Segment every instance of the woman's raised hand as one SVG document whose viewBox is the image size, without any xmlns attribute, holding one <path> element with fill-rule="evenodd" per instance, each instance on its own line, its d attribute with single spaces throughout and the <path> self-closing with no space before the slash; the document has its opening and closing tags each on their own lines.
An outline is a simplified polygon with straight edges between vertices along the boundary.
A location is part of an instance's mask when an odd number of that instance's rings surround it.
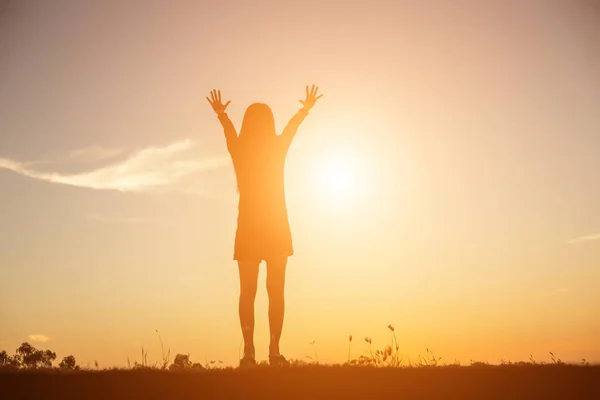
<svg viewBox="0 0 600 400">
<path fill-rule="evenodd" d="M 312 87 L 309 92 L 309 88 L 307 84 L 306 89 L 306 98 L 304 101 L 300 99 L 300 103 L 302 103 L 305 109 L 310 110 L 315 104 L 317 100 L 323 96 L 323 94 L 317 96 L 318 88 L 318 86 L 312 85 Z"/>
<path fill-rule="evenodd" d="M 227 107 L 231 102 L 232 101 L 228 101 L 226 104 L 222 104 L 221 94 L 220 90 L 214 90 L 210 92 L 211 97 L 206 97 L 213 109 L 217 115 L 224 113 Z"/>
</svg>

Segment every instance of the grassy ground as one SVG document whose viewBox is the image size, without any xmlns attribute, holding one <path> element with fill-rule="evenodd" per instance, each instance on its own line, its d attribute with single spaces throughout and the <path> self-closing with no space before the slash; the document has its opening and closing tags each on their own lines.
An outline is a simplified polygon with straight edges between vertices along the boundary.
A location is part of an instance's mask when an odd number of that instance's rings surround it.
<svg viewBox="0 0 600 400">
<path fill-rule="evenodd" d="M 324 366 L 311 366 L 280 368 L 258 367 L 251 369 L 222 369 L 193 371 L 127 370 L 83 371 L 62 372 L 58 370 L 38 371 L 21 370 L 0 372 L 0 399 L 195 399 L 216 398 L 237 399 L 379 399 L 383 398 L 508 399 L 600 399 L 600 366 L 544 365 L 508 366 L 431 367 L 391 368 Z"/>
</svg>

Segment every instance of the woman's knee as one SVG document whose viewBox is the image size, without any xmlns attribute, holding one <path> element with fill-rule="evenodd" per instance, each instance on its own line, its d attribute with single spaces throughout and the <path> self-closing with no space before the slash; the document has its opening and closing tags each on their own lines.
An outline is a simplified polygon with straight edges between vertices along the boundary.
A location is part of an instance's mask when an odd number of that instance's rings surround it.
<svg viewBox="0 0 600 400">
<path fill-rule="evenodd" d="M 257 283 L 259 263 L 257 262 L 243 262 L 238 262 L 239 267 L 240 281 L 240 298 L 253 301 L 256 295 L 257 289 Z"/>
<path fill-rule="evenodd" d="M 267 291 L 268 295 L 270 298 L 275 297 L 282 297 L 284 294 L 284 280 L 282 279 L 267 279 L 266 286 Z"/>
<path fill-rule="evenodd" d="M 254 284 L 248 283 L 250 284 L 243 285 L 241 286 L 240 291 L 240 298 L 243 300 L 247 300 L 254 301 L 257 291 L 257 286 L 255 282 Z"/>
<path fill-rule="evenodd" d="M 267 271 L 266 288 L 268 293 L 270 297 L 275 296 L 283 296 L 285 283 L 286 267 L 287 261 L 287 257 L 282 258 L 270 260 L 267 261 Z"/>
</svg>

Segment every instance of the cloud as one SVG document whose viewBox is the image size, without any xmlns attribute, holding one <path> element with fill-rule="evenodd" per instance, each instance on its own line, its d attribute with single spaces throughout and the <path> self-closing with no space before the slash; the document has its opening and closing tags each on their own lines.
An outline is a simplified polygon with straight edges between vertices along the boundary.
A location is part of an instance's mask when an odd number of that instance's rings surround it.
<svg viewBox="0 0 600 400">
<path fill-rule="evenodd" d="M 132 153 L 125 159 L 90 171 L 72 174 L 63 174 L 55 172 L 44 172 L 31 169 L 30 163 L 24 163 L 5 158 L 0 158 L 0 168 L 7 169 L 27 177 L 48 182 L 100 190 L 113 190 L 125 192 L 135 192 L 154 191 L 172 187 L 195 173 L 216 169 L 228 163 L 228 158 L 223 156 L 203 157 L 192 151 L 197 144 L 189 140 L 182 140 L 163 147 L 149 147 Z M 107 156 L 108 152 L 98 148 L 94 151 L 96 156 L 100 155 Z M 73 152 L 79 157 L 83 154 L 90 153 L 89 149 Z M 111 150 L 112 154 L 116 154 L 116 150 Z"/>
<path fill-rule="evenodd" d="M 86 165 L 97 164 L 102 161 L 107 162 L 107 161 L 125 153 L 125 149 L 109 148 L 98 146 L 90 146 L 88 147 L 82 148 L 59 153 L 55 152 L 51 152 L 33 161 L 23 162 L 18 162 L 22 167 L 27 169 L 38 168 L 48 168 L 47 165 L 68 165 L 72 166 L 77 165 Z"/>
<path fill-rule="evenodd" d="M 103 215 L 91 213 L 87 215 L 88 219 L 98 222 L 105 223 L 126 223 L 130 224 L 147 223 L 168 223 L 172 221 L 162 218 L 140 217 L 108 217 Z"/>
<path fill-rule="evenodd" d="M 573 244 L 576 243 L 591 241 L 600 240 L 600 233 L 596 233 L 598 234 L 594 234 L 580 237 L 569 240 L 567 243 Z"/>
<path fill-rule="evenodd" d="M 50 340 L 47 336 L 40 334 L 30 334 L 28 337 L 30 341 L 42 343 L 48 342 Z"/>
<path fill-rule="evenodd" d="M 93 161 L 100 161 L 112 158 L 123 153 L 125 151 L 122 149 L 110 148 L 106 148 L 98 146 L 92 146 L 90 147 L 73 150 L 69 153 L 68 158 L 72 160 Z"/>
</svg>

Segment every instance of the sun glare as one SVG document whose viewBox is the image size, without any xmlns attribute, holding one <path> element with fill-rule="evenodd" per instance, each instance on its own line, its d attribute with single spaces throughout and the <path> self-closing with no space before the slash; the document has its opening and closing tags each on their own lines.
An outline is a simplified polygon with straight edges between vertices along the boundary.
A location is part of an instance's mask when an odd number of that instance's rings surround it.
<svg viewBox="0 0 600 400">
<path fill-rule="evenodd" d="M 304 166 L 297 169 L 294 176 L 289 176 L 290 182 L 302 182 L 307 189 L 302 193 L 298 193 L 293 197 L 297 199 L 304 198 L 300 202 L 304 208 L 310 203 L 313 210 L 328 217 L 345 218 L 352 216 L 355 222 L 358 215 L 362 216 L 371 209 L 377 200 L 376 195 L 381 175 L 377 173 L 377 161 L 372 152 L 372 146 L 368 141 L 355 139 L 351 133 L 359 127 L 332 126 L 325 129 L 321 136 L 326 136 L 327 130 L 338 130 L 346 132 L 342 143 L 339 136 L 318 142 L 318 146 L 307 145 L 301 152 L 302 161 L 295 165 Z"/>
<path fill-rule="evenodd" d="M 354 186 L 356 182 L 356 177 L 351 164 L 337 160 L 333 160 L 324 164 L 322 174 L 322 182 L 323 189 L 327 191 L 329 195 L 336 196 L 348 194 Z"/>
<path fill-rule="evenodd" d="M 352 160 L 346 157 L 339 155 L 329 156 L 320 160 L 315 166 L 315 182 L 318 187 L 319 196 L 322 200 L 339 206 L 343 205 L 348 206 L 353 205 L 356 201 L 356 192 L 358 185 L 358 173 L 356 163 Z"/>
</svg>

